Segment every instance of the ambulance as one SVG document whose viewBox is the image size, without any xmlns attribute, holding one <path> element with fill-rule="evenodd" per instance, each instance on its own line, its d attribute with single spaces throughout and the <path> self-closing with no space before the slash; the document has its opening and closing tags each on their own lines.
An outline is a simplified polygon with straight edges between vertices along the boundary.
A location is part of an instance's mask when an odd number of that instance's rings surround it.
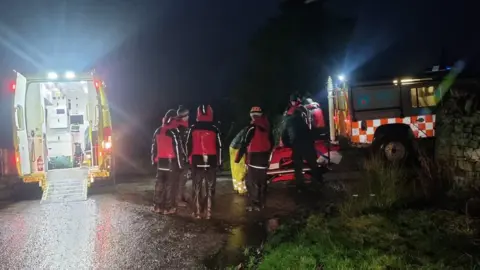
<svg viewBox="0 0 480 270">
<path fill-rule="evenodd" d="M 88 187 L 96 181 L 112 181 L 113 160 L 112 155 L 112 127 L 109 107 L 105 92 L 106 88 L 105 83 L 94 72 L 84 73 L 76 73 L 71 71 L 59 72 L 48 72 L 38 75 L 24 75 L 14 70 L 8 85 L 8 89 L 2 93 L 2 107 L 1 116 L 2 126 L 6 127 L 11 126 L 8 132 L 2 132 L 2 143 L 0 147 L 0 172 L 2 177 L 16 177 L 24 183 L 37 183 L 45 191 L 49 183 L 55 175 L 81 176 Z M 56 170 L 63 170 L 67 172 L 60 174 L 51 174 Z M 75 172 L 82 169 L 82 175 Z"/>
</svg>

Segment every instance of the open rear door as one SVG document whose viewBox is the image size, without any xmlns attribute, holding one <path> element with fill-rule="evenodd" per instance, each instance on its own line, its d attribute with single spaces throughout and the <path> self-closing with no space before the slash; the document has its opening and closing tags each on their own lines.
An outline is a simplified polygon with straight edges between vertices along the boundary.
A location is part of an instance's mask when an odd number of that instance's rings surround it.
<svg viewBox="0 0 480 270">
<path fill-rule="evenodd" d="M 20 73 L 16 72 L 16 80 L 14 100 L 15 120 L 16 128 L 14 132 L 16 134 L 15 143 L 16 150 L 18 157 L 18 162 L 20 166 L 20 176 L 31 174 L 31 165 L 29 143 L 27 131 L 26 127 L 25 110 L 26 91 L 27 85 L 27 81 L 25 77 Z"/>
</svg>

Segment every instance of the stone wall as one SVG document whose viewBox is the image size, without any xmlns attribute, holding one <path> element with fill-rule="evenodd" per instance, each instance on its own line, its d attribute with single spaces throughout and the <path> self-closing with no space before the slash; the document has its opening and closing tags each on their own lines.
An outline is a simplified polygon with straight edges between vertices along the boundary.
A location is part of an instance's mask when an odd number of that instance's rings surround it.
<svg viewBox="0 0 480 270">
<path fill-rule="evenodd" d="M 480 190 L 480 86 L 476 82 L 462 85 L 453 86 L 451 91 L 445 96 L 437 110 L 436 125 L 436 137 L 435 154 L 436 160 L 448 169 L 457 185 L 464 188 Z"/>
</svg>

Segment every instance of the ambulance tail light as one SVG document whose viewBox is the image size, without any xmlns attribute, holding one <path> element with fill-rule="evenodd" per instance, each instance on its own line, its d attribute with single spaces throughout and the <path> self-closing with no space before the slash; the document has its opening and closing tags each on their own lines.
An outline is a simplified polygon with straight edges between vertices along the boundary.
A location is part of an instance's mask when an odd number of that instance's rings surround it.
<svg viewBox="0 0 480 270">
<path fill-rule="evenodd" d="M 105 127 L 103 131 L 104 140 L 103 143 L 103 149 L 107 150 L 108 152 L 111 149 L 112 145 L 111 128 L 109 127 Z"/>
<path fill-rule="evenodd" d="M 0 149 L 0 175 L 7 176 L 18 175 L 19 173 L 18 168 L 20 160 L 18 154 L 11 150 L 4 149 Z"/>
<path fill-rule="evenodd" d="M 110 141 L 106 141 L 105 143 L 104 141 L 103 148 L 106 150 L 112 149 L 111 148 L 112 145 Z"/>
<path fill-rule="evenodd" d="M 11 81 L 8 86 L 10 92 L 12 92 L 12 93 L 16 91 L 16 81 Z"/>
<path fill-rule="evenodd" d="M 102 84 L 103 83 L 99 80 L 95 80 L 94 83 L 95 89 L 98 91 L 100 88 Z"/>
</svg>

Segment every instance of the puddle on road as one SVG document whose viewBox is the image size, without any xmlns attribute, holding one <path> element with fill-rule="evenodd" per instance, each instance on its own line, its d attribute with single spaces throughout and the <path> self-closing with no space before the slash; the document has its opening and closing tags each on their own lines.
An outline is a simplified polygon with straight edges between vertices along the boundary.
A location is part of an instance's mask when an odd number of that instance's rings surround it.
<svg viewBox="0 0 480 270">
<path fill-rule="evenodd" d="M 251 247 L 255 248 L 260 246 L 262 242 L 266 239 L 267 235 L 266 226 L 265 228 L 264 222 L 254 222 L 247 224 L 233 227 L 230 231 L 229 235 L 223 247 L 215 254 L 204 259 L 203 262 L 204 266 L 210 269 L 225 269 L 230 266 L 235 266 L 245 261 L 245 249 Z"/>
</svg>

